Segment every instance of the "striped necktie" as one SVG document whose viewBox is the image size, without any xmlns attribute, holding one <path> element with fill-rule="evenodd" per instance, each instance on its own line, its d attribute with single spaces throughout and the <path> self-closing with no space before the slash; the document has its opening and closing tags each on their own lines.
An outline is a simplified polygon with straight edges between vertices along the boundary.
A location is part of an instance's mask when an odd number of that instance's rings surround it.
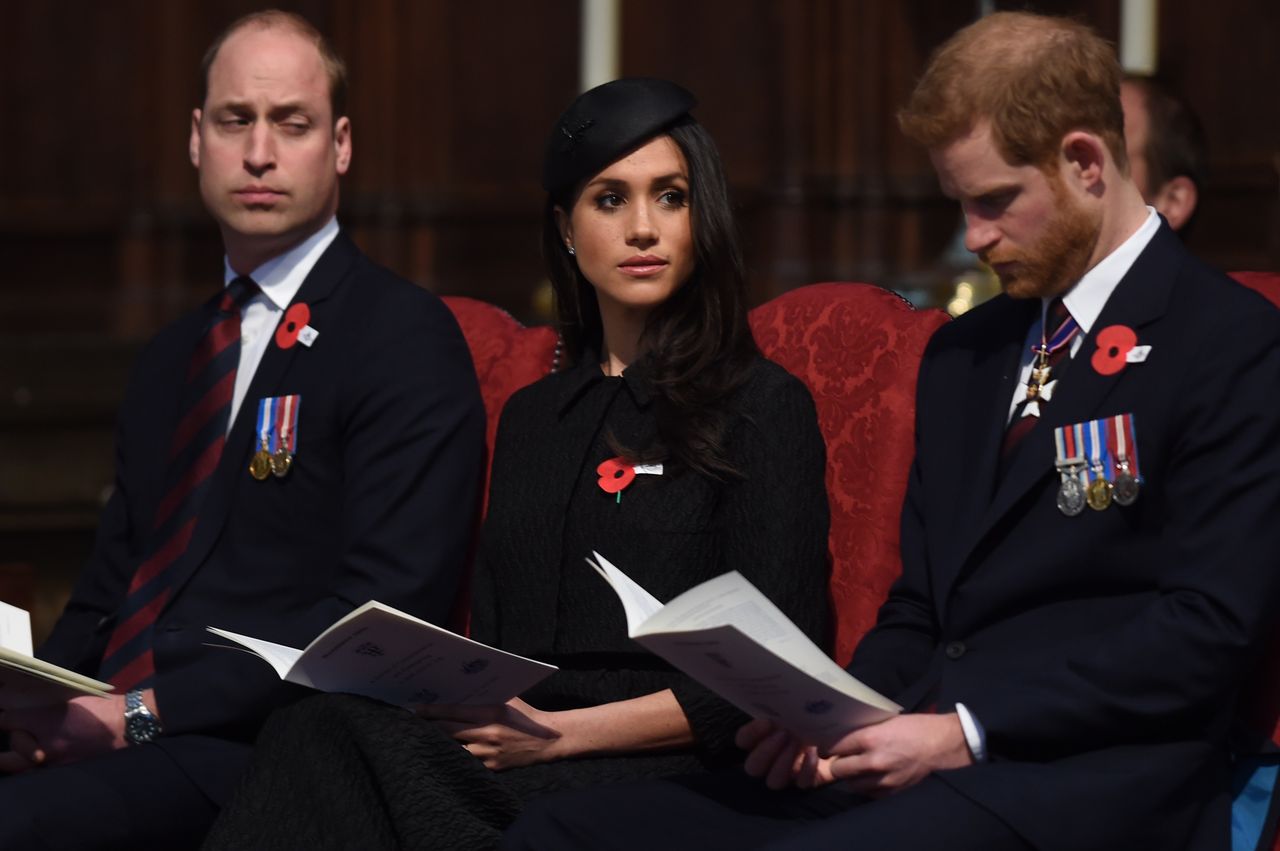
<svg viewBox="0 0 1280 851">
<path fill-rule="evenodd" d="M 240 352 L 240 311 L 244 304 L 261 290 L 251 278 L 242 275 L 233 280 L 220 295 L 216 309 L 192 355 L 182 393 L 181 414 L 169 448 L 163 496 L 156 509 L 144 557 L 133 576 L 100 665 L 99 677 L 108 680 L 120 691 L 151 686 L 155 671 L 152 650 L 154 622 L 169 596 L 169 570 L 185 552 L 196 526 L 200 506 L 224 447 Z"/>
</svg>

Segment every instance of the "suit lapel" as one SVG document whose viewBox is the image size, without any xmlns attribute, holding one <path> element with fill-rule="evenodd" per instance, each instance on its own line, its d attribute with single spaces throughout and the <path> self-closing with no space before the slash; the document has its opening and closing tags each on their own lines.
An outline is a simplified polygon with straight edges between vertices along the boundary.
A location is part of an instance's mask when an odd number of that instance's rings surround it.
<svg viewBox="0 0 1280 851">
<path fill-rule="evenodd" d="M 988 509 L 992 492 L 995 488 L 1002 439 L 1027 334 L 1040 306 L 1038 300 L 1017 300 L 998 295 L 1002 308 L 990 321 L 992 330 L 987 347 L 976 352 L 972 359 L 970 380 L 961 384 L 952 399 L 954 410 L 963 429 L 959 456 L 958 477 L 951 482 L 955 507 L 950 538 L 963 546 L 947 549 L 956 557 L 953 561 L 941 563 L 938 572 L 940 586 L 946 588 L 976 541 L 973 537 Z M 939 603 L 946 595 L 938 594 Z"/>
<path fill-rule="evenodd" d="M 598 463 L 591 454 L 614 394 L 591 391 L 603 379 L 598 367 L 599 357 L 588 349 L 567 376 L 555 399 L 556 407 L 551 415 L 555 422 L 554 427 L 545 429 L 546 441 L 542 446 L 537 480 L 545 484 L 538 491 L 546 502 L 546 509 L 541 513 L 553 524 L 538 558 L 545 559 L 543 574 L 549 581 L 537 583 L 535 588 L 522 589 L 522 593 L 537 596 L 525 605 L 551 614 L 539 620 L 534 633 L 520 639 L 532 653 L 537 648 L 552 647 L 557 629 L 560 588 L 565 581 L 565 536 L 575 489 L 585 475 L 584 467 Z M 582 560 L 589 553 L 573 552 L 567 563 L 575 575 L 584 568 Z"/>
<path fill-rule="evenodd" d="M 1142 329 L 1159 319 L 1166 310 L 1181 251 L 1178 239 L 1167 226 L 1163 225 L 1114 290 L 1071 363 L 1042 419 L 1026 436 L 1011 467 L 997 485 L 994 497 L 975 529 L 973 537 L 961 551 L 960 565 L 964 564 L 978 544 L 1009 511 L 1038 483 L 1054 472 L 1053 430 L 1057 427 L 1097 418 L 1111 392 L 1135 370 L 1125 369 L 1111 375 L 1100 374 L 1091 363 L 1100 331 L 1114 325 L 1124 325 L 1137 332 L 1139 343 L 1143 341 Z"/>
<path fill-rule="evenodd" d="M 238 411 L 200 511 L 196 530 L 182 558 L 174 567 L 169 600 L 171 604 L 181 588 L 204 560 L 221 533 L 227 518 L 233 492 L 239 478 L 247 475 L 247 463 L 254 444 L 258 399 L 273 396 L 280 382 L 296 359 L 306 357 L 307 348 L 300 344 L 282 350 L 272 339 L 265 351 Z M 290 304 L 306 303 L 315 312 L 317 307 L 330 297 L 359 254 L 353 243 L 341 231 L 321 256 Z"/>
</svg>

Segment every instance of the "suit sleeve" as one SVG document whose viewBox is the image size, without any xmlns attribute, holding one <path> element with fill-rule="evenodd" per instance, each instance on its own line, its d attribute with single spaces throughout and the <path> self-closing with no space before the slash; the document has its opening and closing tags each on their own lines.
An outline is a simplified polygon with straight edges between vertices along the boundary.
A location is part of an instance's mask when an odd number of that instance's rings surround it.
<svg viewBox="0 0 1280 851">
<path fill-rule="evenodd" d="M 1152 508 L 1163 515 L 1158 542 L 1134 557 L 1161 553 L 1161 563 L 1144 566 L 1155 581 L 1149 604 L 1122 623 L 1099 629 L 1072 649 L 1061 664 L 1048 665 L 1027 680 L 999 684 L 965 702 L 986 728 L 990 750 L 996 757 L 1041 758 L 1095 747 L 1187 735 L 1202 736 L 1215 717 L 1220 719 L 1272 623 L 1280 585 L 1276 561 L 1280 546 L 1280 413 L 1274 394 L 1280 383 L 1280 320 L 1259 302 L 1252 314 L 1241 318 L 1240 311 L 1214 317 L 1214 325 L 1197 337 L 1202 343 L 1175 389 L 1175 424 L 1167 464 L 1146 474 L 1165 477 L 1164 499 Z"/>
<path fill-rule="evenodd" d="M 718 514 L 722 571 L 737 570 L 789 616 L 811 638 L 825 649 L 830 643 L 829 567 L 827 560 L 829 513 L 825 484 L 825 447 L 811 396 L 799 381 L 786 375 L 780 386 L 765 393 L 732 434 L 734 456 L 744 477 L 726 486 Z M 690 678 L 673 689 L 701 747 L 714 752 L 731 751 L 734 732 L 748 716 Z"/>
</svg>

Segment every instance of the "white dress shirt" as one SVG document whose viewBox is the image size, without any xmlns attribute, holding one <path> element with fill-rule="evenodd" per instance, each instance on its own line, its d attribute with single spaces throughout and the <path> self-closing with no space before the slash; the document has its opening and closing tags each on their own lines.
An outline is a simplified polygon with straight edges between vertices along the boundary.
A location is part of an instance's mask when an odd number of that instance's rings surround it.
<svg viewBox="0 0 1280 851">
<path fill-rule="evenodd" d="M 262 291 L 247 301 L 241 309 L 241 349 L 233 394 L 232 407 L 227 427 L 229 432 L 241 407 L 258 366 L 285 310 L 320 257 L 337 236 L 339 230 L 336 218 L 331 218 L 328 223 L 310 237 L 288 251 L 262 264 L 249 274 Z M 228 284 L 238 276 L 224 257 L 224 285 Z"/>
<path fill-rule="evenodd" d="M 1105 304 L 1120 281 L 1124 277 L 1158 230 L 1160 219 L 1154 208 L 1147 206 L 1148 217 L 1135 232 L 1114 251 L 1089 270 L 1063 297 L 1063 302 L 1081 330 L 1070 343 L 1069 356 L 1073 358 L 1096 322 Z M 1026 388 L 1035 360 L 1034 348 L 1041 343 L 1042 329 L 1051 298 L 1041 298 L 1041 320 L 1033 324 L 1028 333 L 1023 350 L 1018 384 L 1015 388 L 1008 413 L 1010 420 L 1018 404 L 1026 397 Z M 1038 404 L 1033 412 L 1039 416 Z M 1044 397 L 1050 400 L 1051 393 Z"/>
</svg>

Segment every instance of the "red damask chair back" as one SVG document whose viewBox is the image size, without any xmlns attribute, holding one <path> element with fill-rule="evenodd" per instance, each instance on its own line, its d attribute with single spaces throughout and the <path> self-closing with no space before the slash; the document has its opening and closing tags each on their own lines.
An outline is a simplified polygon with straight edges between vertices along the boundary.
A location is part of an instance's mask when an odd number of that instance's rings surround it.
<svg viewBox="0 0 1280 851">
<path fill-rule="evenodd" d="M 750 312 L 752 331 L 763 353 L 802 380 L 813 395 L 827 449 L 827 486 L 831 511 L 829 551 L 832 568 L 831 593 L 836 619 L 835 659 L 847 663 L 858 640 L 871 626 L 893 580 L 900 574 L 899 521 L 913 449 L 915 391 L 918 368 L 926 342 L 948 318 L 939 310 L 917 310 L 894 293 L 872 285 L 857 283 L 824 283 L 802 287 L 778 297 Z"/>
<path fill-rule="evenodd" d="M 457 319 L 472 356 L 486 413 L 486 460 L 483 489 L 483 510 L 487 510 L 490 475 L 499 414 L 508 399 L 515 391 L 554 371 L 557 358 L 557 333 L 549 326 L 525 327 L 504 310 L 480 300 L 456 296 L 447 296 L 442 299 Z M 463 577 L 450 618 L 450 627 L 465 634 L 469 626 L 470 600 L 470 575 Z"/>
<path fill-rule="evenodd" d="M 483 301 L 459 296 L 447 296 L 442 299 L 454 314 L 465 338 L 475 366 L 486 414 L 486 460 L 484 504 L 487 508 L 489 474 L 500 412 L 508 399 L 515 391 L 549 374 L 554 369 L 557 356 L 557 333 L 549 326 L 525 327 L 504 310 Z"/>
</svg>

